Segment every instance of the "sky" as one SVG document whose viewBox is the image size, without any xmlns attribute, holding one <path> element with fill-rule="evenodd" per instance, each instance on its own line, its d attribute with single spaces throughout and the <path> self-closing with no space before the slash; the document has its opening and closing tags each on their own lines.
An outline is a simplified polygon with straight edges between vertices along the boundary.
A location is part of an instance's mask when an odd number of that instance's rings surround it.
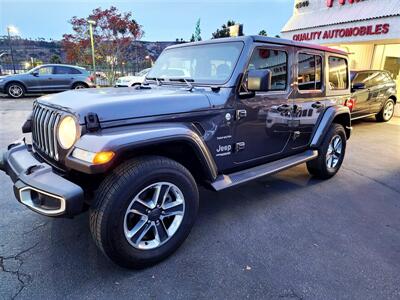
<svg viewBox="0 0 400 300">
<path fill-rule="evenodd" d="M 169 0 L 116 0 L 112 1 L 90 0 L 0 0 L 0 35 L 5 35 L 7 26 L 11 24 L 17 27 L 22 38 L 40 38 L 60 40 L 64 33 L 70 33 L 72 29 L 68 21 L 72 16 L 87 17 L 92 10 L 97 7 L 108 8 L 112 5 L 116 6 L 120 11 L 131 11 L 137 22 L 142 25 L 145 34 L 142 40 L 151 41 L 173 41 L 177 38 L 189 39 L 194 31 L 197 19 L 201 19 L 202 39 L 209 39 L 212 33 L 229 19 L 234 20 L 244 25 L 244 31 L 245 35 L 256 34 L 261 30 L 265 29 L 270 37 L 280 33 L 280 30 L 292 14 L 294 0 Z"/>
</svg>

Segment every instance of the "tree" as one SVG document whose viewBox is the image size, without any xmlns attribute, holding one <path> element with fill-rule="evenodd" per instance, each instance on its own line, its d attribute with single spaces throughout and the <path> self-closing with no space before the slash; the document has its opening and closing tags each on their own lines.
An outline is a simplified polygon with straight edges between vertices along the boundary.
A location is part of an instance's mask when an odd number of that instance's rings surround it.
<svg viewBox="0 0 400 300">
<path fill-rule="evenodd" d="M 275 38 L 280 38 L 280 35 L 275 35 Z"/>
<path fill-rule="evenodd" d="M 267 32 L 265 30 L 261 30 L 258 35 L 263 36 L 267 36 Z"/>
<path fill-rule="evenodd" d="M 196 23 L 195 31 L 194 36 L 195 41 L 200 41 L 202 40 L 201 36 L 201 32 L 200 23 L 201 22 L 200 17 Z"/>
<path fill-rule="evenodd" d="M 49 61 L 50 63 L 55 64 L 61 64 L 61 59 L 59 55 L 53 54 L 55 55 L 52 55 Z"/>
<path fill-rule="evenodd" d="M 190 39 L 190 42 L 195 42 L 196 40 L 195 41 L 195 36 L 193 33 Z"/>
<path fill-rule="evenodd" d="M 236 23 L 236 22 L 232 20 L 228 20 L 227 23 L 222 25 L 221 28 L 222 29 L 218 29 L 213 33 L 212 34 L 212 38 L 214 39 L 226 37 L 229 37 L 230 35 L 229 27 L 235 25 Z"/>
<path fill-rule="evenodd" d="M 93 35 L 95 46 L 95 53 L 97 64 L 106 67 L 106 73 L 109 83 L 112 84 L 116 75 L 116 65 L 122 65 L 130 51 L 130 47 L 134 41 L 140 39 L 144 33 L 141 26 L 132 18 L 132 12 L 120 13 L 116 7 L 112 6 L 108 9 L 103 10 L 100 8 L 95 8 L 87 18 L 79 18 L 75 16 L 68 22 L 72 25 L 73 33 L 63 35 L 62 45 L 66 53 L 66 58 L 69 63 L 74 63 L 86 65 L 91 64 L 91 55 L 89 29 L 88 20 L 92 20 L 96 23 L 93 27 Z"/>
</svg>

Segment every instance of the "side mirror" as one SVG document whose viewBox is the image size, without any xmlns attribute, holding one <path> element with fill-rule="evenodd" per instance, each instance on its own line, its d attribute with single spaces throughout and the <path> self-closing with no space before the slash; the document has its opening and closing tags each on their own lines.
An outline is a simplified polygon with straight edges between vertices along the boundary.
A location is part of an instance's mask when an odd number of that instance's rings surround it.
<svg viewBox="0 0 400 300">
<path fill-rule="evenodd" d="M 365 89 L 366 88 L 365 83 L 356 83 L 352 85 L 352 89 L 355 90 Z"/>
<path fill-rule="evenodd" d="M 31 73 L 32 75 L 36 77 L 39 76 L 39 72 L 37 71 L 35 71 Z"/>
<path fill-rule="evenodd" d="M 270 70 L 266 69 L 261 69 L 263 70 L 250 70 L 248 71 L 247 80 L 247 87 L 249 91 L 263 91 L 265 92 L 271 90 L 271 78 L 272 74 Z"/>
</svg>

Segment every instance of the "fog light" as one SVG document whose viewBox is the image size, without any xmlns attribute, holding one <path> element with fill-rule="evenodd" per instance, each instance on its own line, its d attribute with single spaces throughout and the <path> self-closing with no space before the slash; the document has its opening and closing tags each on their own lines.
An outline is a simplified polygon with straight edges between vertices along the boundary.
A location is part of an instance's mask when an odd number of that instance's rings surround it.
<svg viewBox="0 0 400 300">
<path fill-rule="evenodd" d="M 72 154 L 73 157 L 86 162 L 96 164 L 96 165 L 103 164 L 110 162 L 115 155 L 115 153 L 111 151 L 98 152 L 96 153 L 84 150 L 79 148 L 75 148 Z"/>
</svg>

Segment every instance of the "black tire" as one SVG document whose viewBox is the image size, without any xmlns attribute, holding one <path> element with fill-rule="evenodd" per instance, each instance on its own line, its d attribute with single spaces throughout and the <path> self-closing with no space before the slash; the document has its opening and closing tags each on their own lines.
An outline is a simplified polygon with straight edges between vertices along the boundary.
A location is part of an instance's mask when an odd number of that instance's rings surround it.
<svg viewBox="0 0 400 300">
<path fill-rule="evenodd" d="M 149 156 L 135 159 L 125 162 L 112 171 L 100 185 L 94 202 L 90 210 L 90 227 L 93 238 L 100 250 L 115 263 L 123 267 L 138 269 L 152 265 L 166 258 L 179 248 L 188 235 L 195 221 L 198 209 L 199 197 L 196 182 L 188 170 L 180 164 L 168 158 L 155 156 Z M 172 183 L 181 191 L 184 198 L 183 217 L 179 226 L 166 242 L 153 249 L 143 250 L 133 246 L 125 235 L 125 225 L 128 208 L 132 209 L 132 199 L 139 195 L 148 186 L 160 181 L 164 183 Z M 161 226 L 166 227 L 163 221 Z"/>
<path fill-rule="evenodd" d="M 342 164 L 345 155 L 346 145 L 347 140 L 345 131 L 342 125 L 334 123 L 331 126 L 318 150 L 319 154 L 317 158 L 311 161 L 307 162 L 307 168 L 310 174 L 318 178 L 322 179 L 326 179 L 330 178 L 336 174 L 340 168 Z M 335 137 L 339 137 L 342 144 L 341 150 L 339 156 L 335 151 L 331 152 L 338 157 L 335 165 L 332 164 L 333 158 L 329 161 L 327 155 L 329 150 L 330 145 Z M 328 161 L 330 165 L 328 167 Z"/>
<path fill-rule="evenodd" d="M 390 99 L 387 99 L 382 108 L 380 112 L 375 116 L 377 121 L 380 122 L 386 122 L 390 121 L 394 114 L 394 111 L 395 103 L 393 99 L 389 98 Z M 391 110 L 390 108 L 391 106 Z"/>
<path fill-rule="evenodd" d="M 15 82 L 11 82 L 11 83 L 7 85 L 6 90 L 7 94 L 11 97 L 15 99 L 22 98 L 25 94 L 26 91 L 24 86 L 22 84 Z"/>
<path fill-rule="evenodd" d="M 136 87 L 142 85 L 139 83 L 134 83 L 130 86 L 132 87 Z"/>
<path fill-rule="evenodd" d="M 72 89 L 83 89 L 88 88 L 88 85 L 84 83 L 80 82 L 73 84 Z"/>
</svg>

